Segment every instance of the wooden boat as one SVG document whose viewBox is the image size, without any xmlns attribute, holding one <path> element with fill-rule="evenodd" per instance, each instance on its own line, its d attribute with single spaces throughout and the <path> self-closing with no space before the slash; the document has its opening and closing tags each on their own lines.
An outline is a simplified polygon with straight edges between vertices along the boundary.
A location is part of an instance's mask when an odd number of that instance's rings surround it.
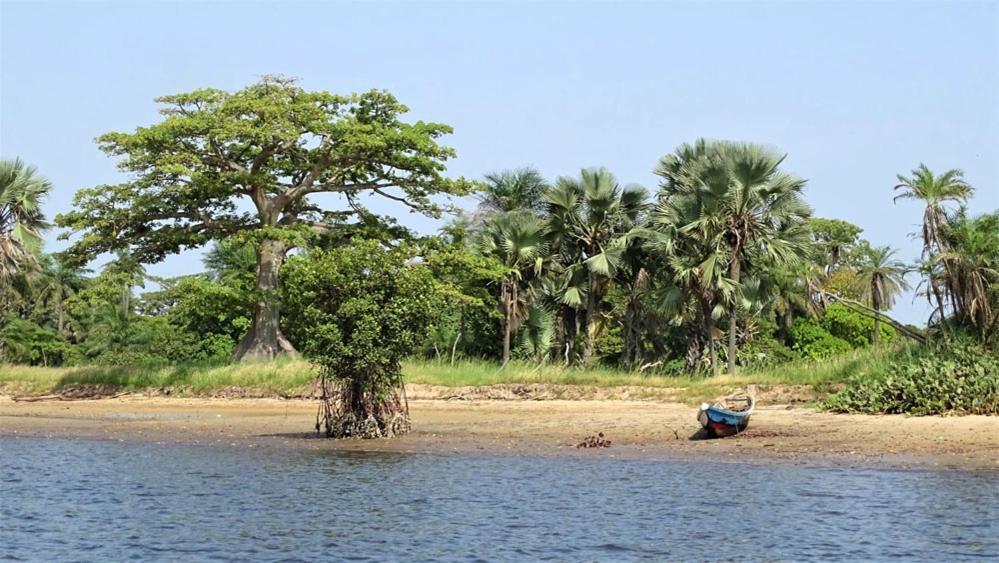
<svg viewBox="0 0 999 563">
<path fill-rule="evenodd" d="M 702 403 L 697 416 L 698 420 L 704 429 L 713 437 L 726 437 L 745 431 L 748 426 L 751 415 L 755 408 L 755 400 L 750 395 L 743 395 L 732 397 L 728 397 L 713 405 L 706 403 Z"/>
</svg>

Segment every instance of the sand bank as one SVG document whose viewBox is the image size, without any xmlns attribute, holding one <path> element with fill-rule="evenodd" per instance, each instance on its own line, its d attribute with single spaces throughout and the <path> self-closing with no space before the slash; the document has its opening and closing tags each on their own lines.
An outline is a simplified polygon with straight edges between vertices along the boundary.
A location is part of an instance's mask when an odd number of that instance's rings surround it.
<svg viewBox="0 0 999 563">
<path fill-rule="evenodd" d="M 410 400 L 414 432 L 393 440 L 317 440 L 314 428 L 316 403 L 306 400 L 254 399 L 206 399 L 129 396 L 99 400 L 19 402 L 0 396 L 0 435 L 94 439 L 247 447 L 372 450 L 433 453 L 468 452 L 513 455 L 565 455 L 595 457 L 710 460 L 761 463 L 780 462 L 871 467 L 987 469 L 999 470 L 999 417 L 976 416 L 926 417 L 843 415 L 823 413 L 800 407 L 764 406 L 755 413 L 749 431 L 739 436 L 717 440 L 700 439 L 693 407 L 678 403 L 628 400 Z M 611 448 L 579 449 L 575 447 L 584 437 L 602 431 L 612 442 Z"/>
</svg>

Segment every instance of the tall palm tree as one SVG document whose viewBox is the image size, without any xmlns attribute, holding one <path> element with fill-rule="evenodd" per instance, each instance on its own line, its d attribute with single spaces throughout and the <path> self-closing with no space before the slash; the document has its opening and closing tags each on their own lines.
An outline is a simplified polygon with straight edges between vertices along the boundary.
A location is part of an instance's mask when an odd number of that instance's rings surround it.
<svg viewBox="0 0 999 563">
<path fill-rule="evenodd" d="M 530 167 L 524 167 L 519 169 L 496 172 L 485 175 L 482 190 L 479 194 L 480 207 L 487 212 L 507 212 L 519 210 L 540 211 L 544 208 L 543 195 L 549 186 L 539 171 Z"/>
<path fill-rule="evenodd" d="M 892 200 L 896 202 L 902 199 L 913 199 L 923 202 L 924 206 L 923 220 L 921 234 L 923 242 L 923 255 L 924 259 L 947 250 L 946 245 L 940 232 L 947 219 L 947 204 L 964 204 L 973 192 L 972 187 L 964 180 L 962 171 L 958 169 L 950 169 L 936 176 L 925 164 L 921 163 L 909 176 L 897 175 L 898 184 L 893 188 L 899 192 Z M 936 314 L 939 320 L 944 319 L 945 313 L 943 293 L 936 275 L 930 271 L 929 276 L 930 294 L 936 302 Z"/>
<path fill-rule="evenodd" d="M 578 178 L 560 177 L 554 187 L 545 193 L 551 237 L 565 265 L 571 270 L 579 271 L 585 268 L 586 276 L 584 321 L 586 329 L 582 359 L 583 364 L 588 363 L 593 353 L 598 309 L 608 285 L 620 263 L 620 257 L 625 245 L 617 239 L 638 226 L 640 217 L 647 206 L 647 192 L 641 186 L 631 185 L 621 188 L 612 174 L 605 168 L 582 169 Z"/>
<path fill-rule="evenodd" d="M 499 302 L 504 315 L 502 360 L 504 365 L 509 362 L 512 336 L 529 313 L 523 289 L 531 279 L 541 274 L 547 253 L 546 226 L 540 218 L 523 211 L 514 211 L 495 215 L 487 221 L 480 240 L 481 253 L 497 258 L 507 270 L 501 283 Z"/>
<path fill-rule="evenodd" d="M 691 222 L 682 226 L 681 230 L 696 234 L 707 242 L 708 246 L 721 249 L 725 252 L 729 279 L 738 287 L 742 277 L 755 264 L 765 262 L 782 268 L 803 262 L 809 250 L 809 231 L 806 222 L 812 212 L 802 197 L 805 181 L 782 171 L 780 167 L 786 156 L 757 145 L 731 142 L 705 143 L 701 149 L 692 151 L 700 156 L 682 166 L 674 183 L 678 197 L 689 200 L 697 211 Z M 738 316 L 740 299 L 733 299 L 729 305 L 728 358 L 728 372 L 735 374 Z"/>
<path fill-rule="evenodd" d="M 41 211 L 41 202 L 48 194 L 52 187 L 49 181 L 38 174 L 35 167 L 26 165 L 19 159 L 2 159 L 0 163 L 0 280 L 9 280 L 22 271 L 26 265 L 36 265 L 35 255 L 41 250 L 42 234 L 49 226 Z"/>
<path fill-rule="evenodd" d="M 861 249 L 862 254 L 858 266 L 858 276 L 857 281 L 863 300 L 878 313 L 874 317 L 874 323 L 872 341 L 875 349 L 879 348 L 880 334 L 880 312 L 889 309 L 893 306 L 895 298 L 901 292 L 910 289 L 905 277 L 909 270 L 905 264 L 894 257 L 896 251 L 887 246 L 881 247 L 868 247 Z"/>
</svg>

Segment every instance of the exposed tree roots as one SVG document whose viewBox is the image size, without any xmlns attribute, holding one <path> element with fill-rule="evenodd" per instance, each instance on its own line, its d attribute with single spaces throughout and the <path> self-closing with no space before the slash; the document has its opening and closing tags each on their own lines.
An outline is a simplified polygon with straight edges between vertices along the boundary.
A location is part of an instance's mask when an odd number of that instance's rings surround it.
<svg viewBox="0 0 999 563">
<path fill-rule="evenodd" d="M 389 438 L 407 433 L 411 427 L 404 387 L 382 390 L 366 388 L 349 382 L 336 381 L 324 375 L 320 379 L 320 403 L 317 415 L 316 430 L 331 438 Z"/>
</svg>

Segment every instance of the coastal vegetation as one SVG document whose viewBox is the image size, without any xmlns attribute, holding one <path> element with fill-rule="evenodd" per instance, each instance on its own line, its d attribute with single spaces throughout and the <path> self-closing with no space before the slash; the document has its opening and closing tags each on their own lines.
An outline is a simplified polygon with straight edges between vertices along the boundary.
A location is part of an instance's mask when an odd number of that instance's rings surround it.
<svg viewBox="0 0 999 563">
<path fill-rule="evenodd" d="M 325 406 L 317 423 L 330 436 L 391 436 L 409 428 L 403 382 L 458 387 L 506 383 L 681 388 L 686 401 L 739 385 L 808 385 L 831 411 L 914 413 L 999 413 L 999 377 L 995 361 L 999 340 L 999 211 L 973 217 L 964 207 L 974 191 L 957 169 L 937 174 L 922 165 L 898 179 L 894 198 L 921 201 L 923 255 L 915 265 L 898 260 L 896 250 L 864 240 L 862 228 L 840 219 L 816 217 L 807 202 L 806 181 L 785 168 L 785 153 L 758 144 L 700 139 L 667 151 L 654 168 L 658 186 L 622 185 L 610 169 L 590 166 L 550 180 L 531 167 L 492 171 L 478 181 L 446 176 L 446 164 L 456 153 L 441 142 L 451 130 L 446 124 L 405 121 L 406 107 L 385 91 L 342 96 L 305 90 L 292 80 L 270 76 L 235 93 L 207 89 L 160 98 L 162 121 L 129 133 L 107 133 L 97 141 L 127 175 L 122 183 L 79 190 L 73 210 L 54 219 L 71 244 L 62 252 L 45 253 L 40 241 L 49 224 L 41 210 L 52 185 L 17 159 L 0 164 L 0 386 L 26 393 L 62 393 L 82 387 L 197 394 L 258 393 L 270 396 L 322 396 Z M 367 208 L 376 197 L 399 209 L 448 219 L 437 235 L 420 235 Z M 197 247 L 206 247 L 203 273 L 175 277 L 151 277 L 144 266 Z M 933 307 L 924 327 L 903 325 L 885 313 L 910 286 Z M 447 197 L 476 194 L 476 210 L 456 209 Z M 885 183 L 886 213 L 892 185 Z"/>
</svg>

